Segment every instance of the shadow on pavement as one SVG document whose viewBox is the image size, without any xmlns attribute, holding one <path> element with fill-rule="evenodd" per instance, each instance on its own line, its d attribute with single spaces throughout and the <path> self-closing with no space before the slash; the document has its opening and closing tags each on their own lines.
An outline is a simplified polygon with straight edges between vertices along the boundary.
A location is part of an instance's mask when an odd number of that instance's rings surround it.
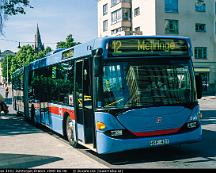
<svg viewBox="0 0 216 173">
<path fill-rule="evenodd" d="M 0 153 L 0 169 L 4 168 L 4 169 L 8 168 L 12 169 L 25 168 L 30 168 L 46 164 L 58 161 L 63 159 L 59 157 L 45 156 L 35 155 L 17 154 L 4 153 Z"/>
<path fill-rule="evenodd" d="M 11 114 L 4 116 L 6 115 L 1 114 L 0 117 L 0 136 L 9 136 L 23 134 L 37 133 L 41 133 L 42 132 L 38 129 L 32 126 L 25 121 L 23 117 L 17 117 Z"/>
<path fill-rule="evenodd" d="M 215 124 L 216 124 L 216 110 L 203 110 L 201 111 L 203 115 L 203 118 L 201 120 L 202 125 Z"/>
<path fill-rule="evenodd" d="M 98 157 L 108 163 L 113 168 L 121 166 L 125 168 L 127 167 L 126 165 L 137 163 L 146 163 L 150 162 L 167 161 L 173 161 L 177 160 L 186 159 L 197 158 L 195 157 L 201 158 L 200 160 L 196 160 L 196 162 L 210 161 L 214 160 L 216 163 L 216 159 L 211 158 L 216 156 L 216 146 L 215 148 L 216 140 L 216 132 L 211 131 L 207 130 L 203 130 L 203 138 L 201 142 L 189 144 L 184 144 L 177 146 L 170 146 L 155 148 L 143 149 L 117 153 L 104 155 L 95 155 Z M 188 162 L 183 162 L 186 163 L 190 163 Z"/>
</svg>

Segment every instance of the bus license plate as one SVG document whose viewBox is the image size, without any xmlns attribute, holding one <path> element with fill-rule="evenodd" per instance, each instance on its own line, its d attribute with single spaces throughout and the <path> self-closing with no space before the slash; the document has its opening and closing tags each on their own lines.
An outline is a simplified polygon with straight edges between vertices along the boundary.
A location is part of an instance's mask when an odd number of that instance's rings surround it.
<svg viewBox="0 0 216 173">
<path fill-rule="evenodd" d="M 150 146 L 154 146 L 165 145 L 169 144 L 169 139 L 161 139 L 157 140 L 151 140 L 150 142 Z"/>
</svg>

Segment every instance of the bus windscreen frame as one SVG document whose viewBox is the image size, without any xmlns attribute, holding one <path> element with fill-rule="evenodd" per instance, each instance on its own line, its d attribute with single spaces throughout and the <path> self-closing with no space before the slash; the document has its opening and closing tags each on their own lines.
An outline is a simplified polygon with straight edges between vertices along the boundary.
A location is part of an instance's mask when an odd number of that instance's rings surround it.
<svg viewBox="0 0 216 173">
<path fill-rule="evenodd" d="M 188 56 L 189 54 L 189 45 L 186 39 L 172 38 L 130 38 L 128 39 L 113 39 L 108 42 L 108 57 L 117 57 L 138 56 Z"/>
</svg>

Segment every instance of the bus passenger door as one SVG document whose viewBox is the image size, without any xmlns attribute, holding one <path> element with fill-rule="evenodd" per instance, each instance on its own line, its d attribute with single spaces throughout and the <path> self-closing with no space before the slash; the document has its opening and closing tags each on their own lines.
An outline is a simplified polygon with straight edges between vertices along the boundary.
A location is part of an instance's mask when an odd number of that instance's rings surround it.
<svg viewBox="0 0 216 173">
<path fill-rule="evenodd" d="M 77 131 L 78 135 L 77 136 L 80 141 L 86 144 L 92 144 L 94 140 L 94 123 L 92 105 L 92 85 L 90 72 L 91 70 L 91 64 L 89 59 L 86 59 L 81 61 L 77 61 L 75 67 L 76 74 L 75 79 L 75 109 L 77 124 Z"/>
<path fill-rule="evenodd" d="M 41 123 L 45 125 L 46 126 L 50 126 L 50 119 L 48 109 L 48 102 L 40 102 L 40 119 Z"/>
</svg>

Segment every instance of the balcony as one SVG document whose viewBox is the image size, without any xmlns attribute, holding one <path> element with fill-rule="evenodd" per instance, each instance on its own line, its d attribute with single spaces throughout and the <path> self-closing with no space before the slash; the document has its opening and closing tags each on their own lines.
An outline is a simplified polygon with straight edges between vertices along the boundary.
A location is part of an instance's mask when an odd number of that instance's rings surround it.
<svg viewBox="0 0 216 173">
<path fill-rule="evenodd" d="M 115 5 L 111 6 L 111 11 L 113 11 L 117 10 L 121 8 L 131 8 L 132 7 L 131 2 L 130 0 L 129 1 L 125 1 L 118 3 Z"/>
<path fill-rule="evenodd" d="M 112 24 L 110 29 L 113 30 L 117 28 L 124 27 L 132 27 L 132 25 L 131 21 L 126 20 L 122 20 L 114 24 Z"/>
</svg>

